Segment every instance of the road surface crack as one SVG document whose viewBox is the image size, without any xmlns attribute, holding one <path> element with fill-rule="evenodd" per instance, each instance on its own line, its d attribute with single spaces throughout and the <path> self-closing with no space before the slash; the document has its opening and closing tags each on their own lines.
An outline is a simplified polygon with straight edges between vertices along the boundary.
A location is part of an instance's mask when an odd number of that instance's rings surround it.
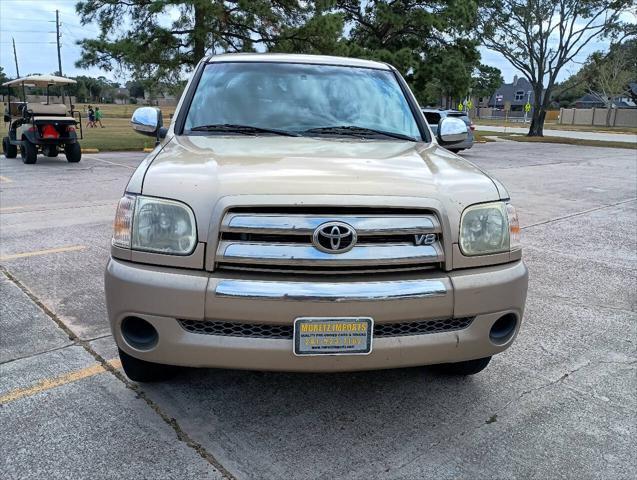
<svg viewBox="0 0 637 480">
<path fill-rule="evenodd" d="M 531 228 L 538 226 L 556 222 L 569 219 L 574 217 L 583 215 L 608 208 L 613 207 L 632 202 L 637 200 L 637 196 L 629 199 L 624 200 L 611 204 L 609 204 L 593 208 L 563 216 L 532 224 L 521 227 L 522 231 L 523 230 Z"/>
</svg>

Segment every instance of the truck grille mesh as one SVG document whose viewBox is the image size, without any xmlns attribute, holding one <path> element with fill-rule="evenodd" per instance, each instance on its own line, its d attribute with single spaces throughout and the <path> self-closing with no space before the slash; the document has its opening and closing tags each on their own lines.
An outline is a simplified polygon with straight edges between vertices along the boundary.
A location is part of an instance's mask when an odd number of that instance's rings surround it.
<svg viewBox="0 0 637 480">
<path fill-rule="evenodd" d="M 217 321 L 178 320 L 182 328 L 191 333 L 222 336 L 257 338 L 288 339 L 293 339 L 293 325 L 285 325 L 259 324 Z M 461 330 L 467 328 L 472 322 L 475 317 L 464 317 L 433 320 L 374 324 L 374 337 L 393 337 L 419 335 Z"/>
</svg>

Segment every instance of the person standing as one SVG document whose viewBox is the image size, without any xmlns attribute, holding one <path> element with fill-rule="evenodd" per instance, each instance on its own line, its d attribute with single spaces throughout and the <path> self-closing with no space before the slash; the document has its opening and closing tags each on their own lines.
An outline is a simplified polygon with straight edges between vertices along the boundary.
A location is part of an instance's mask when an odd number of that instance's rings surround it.
<svg viewBox="0 0 637 480">
<path fill-rule="evenodd" d="M 88 107 L 88 120 L 87 127 L 92 128 L 96 127 L 95 126 L 95 114 L 92 106 L 90 104 Z"/>
<path fill-rule="evenodd" d="M 95 112 L 95 117 L 94 126 L 97 127 L 97 123 L 99 123 L 100 127 L 103 128 L 105 128 L 104 127 L 101 120 L 102 118 L 102 112 L 99 107 L 96 107 Z"/>
</svg>

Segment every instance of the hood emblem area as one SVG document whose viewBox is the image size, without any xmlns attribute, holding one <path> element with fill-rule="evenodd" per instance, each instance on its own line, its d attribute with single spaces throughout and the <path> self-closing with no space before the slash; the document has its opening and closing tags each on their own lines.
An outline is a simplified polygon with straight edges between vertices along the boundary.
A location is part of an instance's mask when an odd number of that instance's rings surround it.
<svg viewBox="0 0 637 480">
<path fill-rule="evenodd" d="M 357 234 L 355 229 L 350 225 L 344 222 L 334 221 L 324 223 L 318 226 L 313 233 L 312 240 L 314 247 L 323 252 L 333 254 L 344 253 L 350 250 L 356 245 L 357 239 Z"/>
</svg>

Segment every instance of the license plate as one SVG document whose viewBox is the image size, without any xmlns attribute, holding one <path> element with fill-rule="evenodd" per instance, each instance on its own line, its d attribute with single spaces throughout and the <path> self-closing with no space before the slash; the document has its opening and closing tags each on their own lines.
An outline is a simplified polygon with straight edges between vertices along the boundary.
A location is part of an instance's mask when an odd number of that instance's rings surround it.
<svg viewBox="0 0 637 480">
<path fill-rule="evenodd" d="M 372 351 L 373 319 L 366 317 L 305 317 L 294 320 L 294 345 L 293 350 L 295 355 L 363 355 L 368 354 Z"/>
</svg>

